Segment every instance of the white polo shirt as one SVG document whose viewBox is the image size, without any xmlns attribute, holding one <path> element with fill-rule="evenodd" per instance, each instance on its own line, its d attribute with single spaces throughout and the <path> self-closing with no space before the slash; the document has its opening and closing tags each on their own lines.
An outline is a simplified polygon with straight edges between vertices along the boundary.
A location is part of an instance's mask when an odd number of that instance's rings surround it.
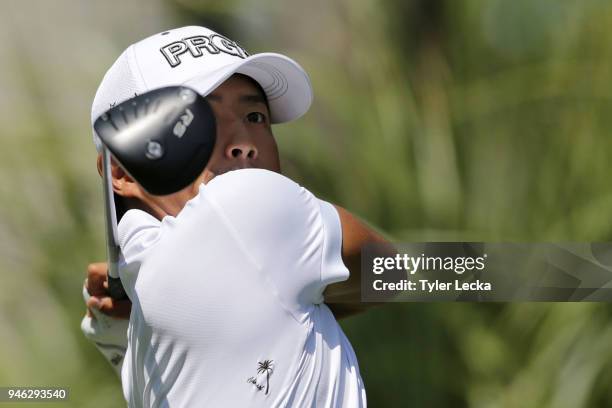
<svg viewBox="0 0 612 408">
<path fill-rule="evenodd" d="M 323 291 L 329 283 L 347 280 L 349 273 L 341 258 L 342 227 L 336 209 L 284 176 L 263 169 L 247 169 L 229 172 L 201 186 L 199 192 L 176 217 L 165 217 L 161 222 L 139 210 L 128 210 L 118 226 L 123 259 L 120 266 L 120 277 L 132 302 L 127 351 L 122 368 L 122 382 L 125 397 L 130 407 L 360 407 L 366 405 L 365 391 L 353 349 L 323 299 Z"/>
</svg>

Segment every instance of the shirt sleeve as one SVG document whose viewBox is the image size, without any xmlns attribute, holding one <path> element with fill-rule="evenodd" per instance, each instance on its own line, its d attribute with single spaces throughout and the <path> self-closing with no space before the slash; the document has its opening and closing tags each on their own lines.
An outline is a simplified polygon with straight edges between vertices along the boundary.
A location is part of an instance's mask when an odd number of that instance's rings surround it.
<svg viewBox="0 0 612 408">
<path fill-rule="evenodd" d="M 323 291 L 327 285 L 338 282 L 344 281 L 349 278 L 349 271 L 342 259 L 342 228 L 341 223 L 337 209 L 331 204 L 322 200 L 318 200 L 320 208 L 321 218 L 323 225 L 322 261 L 321 268 L 321 285 L 319 293 L 317 295 L 317 303 L 323 302 Z"/>
<path fill-rule="evenodd" d="M 153 246 L 158 241 L 161 231 L 161 222 L 151 215 L 141 210 L 132 209 L 127 211 L 118 224 L 118 238 L 121 251 L 121 255 L 119 261 L 119 273 L 122 283 L 127 294 L 132 300 L 134 287 L 142 261 L 147 250 Z"/>
<path fill-rule="evenodd" d="M 348 272 L 341 259 L 342 236 L 338 214 L 331 204 L 318 200 L 313 194 L 293 181 L 279 174 L 261 169 L 250 169 L 231 172 L 212 180 L 207 187 L 207 196 L 232 231 L 242 251 L 259 270 L 274 294 L 289 308 L 302 310 L 322 301 L 322 292 L 327 284 L 348 278 Z"/>
</svg>

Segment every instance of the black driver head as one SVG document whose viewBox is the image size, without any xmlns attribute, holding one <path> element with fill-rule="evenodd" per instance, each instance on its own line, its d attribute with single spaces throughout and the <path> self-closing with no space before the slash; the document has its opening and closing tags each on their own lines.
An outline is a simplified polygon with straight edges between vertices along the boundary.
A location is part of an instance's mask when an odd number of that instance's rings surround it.
<svg viewBox="0 0 612 408">
<path fill-rule="evenodd" d="M 175 86 L 157 89 L 134 97 L 110 109 L 99 117 L 94 124 L 94 129 L 102 142 L 128 174 L 148 192 L 154 195 L 166 195 L 179 191 L 194 181 L 202 172 L 209 160 L 214 147 L 216 135 L 216 124 L 213 112 L 206 99 L 192 89 L 181 86 Z"/>
</svg>

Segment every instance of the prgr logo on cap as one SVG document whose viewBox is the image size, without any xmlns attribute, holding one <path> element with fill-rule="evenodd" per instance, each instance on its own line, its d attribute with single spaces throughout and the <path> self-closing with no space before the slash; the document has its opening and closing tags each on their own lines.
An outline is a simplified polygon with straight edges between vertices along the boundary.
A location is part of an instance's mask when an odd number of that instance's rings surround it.
<svg viewBox="0 0 612 408">
<path fill-rule="evenodd" d="M 209 36 L 201 35 L 189 37 L 163 46 L 160 50 L 164 57 L 173 68 L 181 64 L 180 56 L 188 51 L 194 59 L 202 56 L 204 51 L 214 55 L 221 52 L 241 58 L 246 58 L 249 54 L 235 42 L 230 40 L 225 37 L 218 34 L 214 34 Z"/>
</svg>

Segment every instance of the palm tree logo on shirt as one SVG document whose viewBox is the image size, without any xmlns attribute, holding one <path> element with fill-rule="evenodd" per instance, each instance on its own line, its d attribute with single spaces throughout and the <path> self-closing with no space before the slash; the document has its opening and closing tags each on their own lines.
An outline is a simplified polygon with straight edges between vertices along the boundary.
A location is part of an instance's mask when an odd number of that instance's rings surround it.
<svg viewBox="0 0 612 408">
<path fill-rule="evenodd" d="M 269 391 L 269 381 L 270 377 L 273 372 L 274 368 L 273 360 L 258 361 L 257 372 L 257 377 L 252 377 L 248 378 L 246 382 L 253 384 L 257 389 L 259 391 L 263 390 L 264 386 L 257 381 L 257 378 L 260 375 L 266 374 L 265 395 L 267 395 Z"/>
<path fill-rule="evenodd" d="M 265 360 L 262 362 L 258 362 L 258 367 L 257 371 L 259 375 L 265 373 L 266 375 L 266 390 L 265 394 L 267 395 L 269 390 L 269 378 L 273 371 L 273 361 L 271 360 Z"/>
</svg>

